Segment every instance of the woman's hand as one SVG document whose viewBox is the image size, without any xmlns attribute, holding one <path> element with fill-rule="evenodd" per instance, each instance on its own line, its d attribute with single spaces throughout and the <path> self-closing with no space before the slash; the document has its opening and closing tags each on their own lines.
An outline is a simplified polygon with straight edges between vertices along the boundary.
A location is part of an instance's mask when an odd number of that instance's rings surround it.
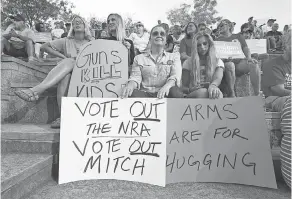
<svg viewBox="0 0 292 199">
<path fill-rule="evenodd" d="M 258 63 L 257 60 L 256 60 L 252 58 L 247 58 L 247 64 L 257 64 Z"/>
<path fill-rule="evenodd" d="M 222 94 L 219 88 L 213 84 L 211 84 L 208 89 L 209 98 L 212 99 L 217 99 L 221 96 L 219 95 Z"/>
<path fill-rule="evenodd" d="M 121 98 L 126 98 L 132 95 L 133 92 L 136 86 L 136 82 L 132 81 L 129 81 L 128 83 L 124 88 L 122 92 Z"/>
<path fill-rule="evenodd" d="M 129 50 L 131 47 L 131 45 L 128 41 L 124 40 L 122 41 L 124 42 L 122 42 L 125 47 Z"/>
<path fill-rule="evenodd" d="M 162 99 L 166 96 L 168 96 L 170 88 L 170 86 L 166 85 L 164 85 L 159 91 L 157 94 L 157 98 Z"/>
</svg>

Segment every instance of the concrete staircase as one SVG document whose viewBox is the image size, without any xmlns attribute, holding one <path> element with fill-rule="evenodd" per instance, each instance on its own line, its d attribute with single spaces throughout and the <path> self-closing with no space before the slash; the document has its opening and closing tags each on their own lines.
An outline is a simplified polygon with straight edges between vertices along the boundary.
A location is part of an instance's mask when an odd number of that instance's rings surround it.
<svg viewBox="0 0 292 199">
<path fill-rule="evenodd" d="M 256 187 L 239 185 L 218 183 L 180 183 L 169 185 L 165 188 L 140 183 L 112 180 L 96 180 L 75 182 L 61 185 L 57 185 L 58 171 L 59 131 L 49 128 L 49 123 L 59 116 L 57 109 L 55 90 L 53 89 L 44 94 L 42 98 L 36 103 L 27 103 L 20 100 L 14 96 L 13 92 L 18 89 L 27 88 L 31 87 L 40 82 L 54 65 L 53 64 L 35 65 L 30 65 L 23 61 L 10 57 L 2 57 L 1 78 L 2 78 L 1 87 L 2 91 L 1 102 L 1 168 L 1 198 L 6 199 L 78 199 L 82 198 L 87 199 L 100 198 L 104 199 L 109 198 L 188 198 L 226 198 L 230 199 L 239 198 L 263 198 L 267 199 L 282 198 L 291 198 L 291 193 L 285 184 L 281 180 L 281 175 L 279 161 L 279 115 L 276 113 L 270 113 L 266 115 L 270 136 L 271 134 L 271 146 L 275 170 L 278 181 L 278 190 L 267 189 Z"/>
</svg>

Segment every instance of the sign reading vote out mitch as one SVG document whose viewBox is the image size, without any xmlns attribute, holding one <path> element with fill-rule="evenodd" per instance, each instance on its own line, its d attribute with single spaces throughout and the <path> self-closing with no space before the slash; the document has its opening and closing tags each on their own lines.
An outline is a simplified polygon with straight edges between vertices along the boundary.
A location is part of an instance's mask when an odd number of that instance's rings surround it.
<svg viewBox="0 0 292 199">
<path fill-rule="evenodd" d="M 64 183 L 73 181 L 93 179 L 116 179 L 143 182 L 163 186 L 165 186 L 165 162 L 166 148 L 165 144 L 166 136 L 166 104 L 164 100 L 150 99 L 139 100 L 135 99 L 130 99 L 124 100 L 109 98 L 82 98 L 70 97 L 62 99 L 62 111 L 60 141 L 60 152 L 59 183 Z"/>
<path fill-rule="evenodd" d="M 121 42 L 108 40 L 94 40 L 84 45 L 81 50 L 76 60 L 76 62 L 71 79 L 68 94 L 69 97 L 118 97 L 120 94 L 123 85 L 127 82 L 128 78 L 128 52 L 125 46 Z"/>
<path fill-rule="evenodd" d="M 169 183 L 184 182 L 218 182 L 244 184 L 273 188 L 277 188 L 274 172 L 269 139 L 261 97 L 248 97 L 246 98 L 229 98 L 216 100 L 200 99 L 125 99 L 67 98 L 63 98 L 62 105 L 60 152 L 59 183 L 90 179 L 117 179 L 143 182 L 163 186 Z"/>
<path fill-rule="evenodd" d="M 170 100 L 167 101 L 167 110 L 171 110 L 167 115 L 167 158 L 166 163 L 167 171 L 167 183 L 184 182 L 219 182 L 245 184 L 273 188 L 277 188 L 274 172 L 268 133 L 261 101 L 260 97 L 250 97 L 246 98 L 229 98 L 217 100 L 198 99 Z"/>
</svg>

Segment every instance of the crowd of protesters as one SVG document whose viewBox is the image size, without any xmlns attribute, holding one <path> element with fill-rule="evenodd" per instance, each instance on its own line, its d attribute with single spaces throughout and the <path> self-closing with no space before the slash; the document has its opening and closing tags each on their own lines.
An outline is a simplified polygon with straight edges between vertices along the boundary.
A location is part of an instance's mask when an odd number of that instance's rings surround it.
<svg viewBox="0 0 292 199">
<path fill-rule="evenodd" d="M 236 97 L 235 88 L 235 79 L 249 73 L 255 96 L 259 96 L 261 88 L 266 98 L 266 106 L 273 111 L 281 112 L 282 122 L 283 144 L 281 154 L 283 176 L 290 187 L 290 177 L 291 165 L 285 163 L 291 160 L 291 141 L 291 128 L 286 127 L 291 124 L 291 97 L 291 27 L 286 25 L 283 32 L 278 32 L 279 26 L 274 19 L 269 19 L 266 24 L 258 26 L 257 21 L 250 17 L 247 22 L 241 26 L 241 31 L 235 35 L 234 30 L 235 23 L 227 19 L 220 21 L 217 28 L 213 30 L 203 23 L 197 24 L 191 21 L 183 27 L 176 25 L 172 27 L 160 21 L 148 33 L 142 22 L 137 22 L 134 27 L 126 29 L 122 18 L 119 14 L 110 14 L 99 31 L 91 31 L 85 20 L 79 16 L 75 16 L 71 23 L 55 22 L 55 29 L 51 30 L 52 41 L 42 44 L 40 48 L 43 52 L 62 59 L 56 67 L 52 69 L 44 80 L 38 85 L 32 88 L 15 92 L 16 95 L 22 99 L 30 102 L 38 100 L 40 94 L 54 85 L 58 85 L 57 93 L 59 109 L 61 104 L 61 97 L 67 95 L 71 74 L 75 64 L 75 60 L 82 45 L 95 39 L 103 39 L 120 41 L 129 51 L 129 66 L 130 70 L 129 79 L 121 94 L 122 98 L 132 97 L 183 98 L 204 98 L 217 99 L 225 97 Z M 28 57 L 29 61 L 34 59 L 34 32 L 25 26 L 25 20 L 20 14 L 10 18 L 14 21 L 2 34 L 1 47 L 2 52 L 9 55 L 19 57 Z M 267 39 L 268 45 L 272 53 L 280 50 L 281 54 L 276 58 L 265 62 L 262 69 L 259 65 L 257 59 L 253 57 L 246 43 L 246 39 Z M 222 41 L 229 42 L 239 40 L 245 59 L 221 59 L 217 57 L 214 41 Z M 34 28 L 39 32 L 45 32 L 45 27 L 43 23 L 37 23 Z M 60 118 L 53 122 L 52 128 L 60 128 Z"/>
</svg>

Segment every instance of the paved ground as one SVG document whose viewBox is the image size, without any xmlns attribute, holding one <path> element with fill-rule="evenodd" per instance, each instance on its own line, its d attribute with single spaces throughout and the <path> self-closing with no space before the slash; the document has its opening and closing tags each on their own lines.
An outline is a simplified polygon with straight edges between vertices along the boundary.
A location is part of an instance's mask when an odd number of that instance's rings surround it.
<svg viewBox="0 0 292 199">
<path fill-rule="evenodd" d="M 112 180 L 94 180 L 90 181 L 82 181 L 60 185 L 59 185 L 54 181 L 49 182 L 49 184 L 38 190 L 26 199 L 121 199 L 192 199 L 190 198 L 199 199 L 291 199 L 291 193 L 286 185 L 282 183 L 278 183 L 278 190 L 258 187 L 241 185 L 217 183 L 179 183 L 167 185 L 165 188 L 141 183 Z"/>
</svg>

